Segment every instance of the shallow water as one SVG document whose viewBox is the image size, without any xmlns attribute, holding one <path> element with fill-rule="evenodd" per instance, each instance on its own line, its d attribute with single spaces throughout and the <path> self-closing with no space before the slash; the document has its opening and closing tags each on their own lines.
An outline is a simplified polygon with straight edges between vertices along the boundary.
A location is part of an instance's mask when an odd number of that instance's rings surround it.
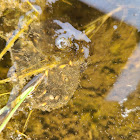
<svg viewBox="0 0 140 140">
<path fill-rule="evenodd" d="M 24 125 L 30 110 L 22 105 L 7 125 L 1 134 L 2 139 L 12 139 L 16 140 L 29 138 L 34 139 L 47 139 L 51 140 L 64 139 L 86 139 L 92 140 L 93 139 L 101 140 L 99 139 L 136 139 L 136 140 L 140 139 L 139 127 L 140 123 L 140 108 L 139 95 L 140 91 L 139 80 L 139 68 L 140 64 L 139 57 L 139 35 L 138 28 L 129 24 L 121 17 L 119 20 L 112 16 L 94 33 L 100 24 L 99 21 L 95 29 L 88 37 L 92 36 L 90 39 L 91 41 L 86 48 L 82 56 L 86 57 L 82 63 L 85 67 L 80 70 L 80 81 L 76 91 L 68 103 L 64 106 L 51 112 L 43 111 L 35 108 L 29 119 L 27 127 L 24 132 L 25 136 L 21 134 Z M 36 4 L 40 6 L 42 10 L 42 15 L 38 18 L 42 22 L 48 20 L 46 28 L 49 34 L 46 40 L 46 43 L 51 44 L 53 43 L 49 35 L 51 36 L 53 32 L 52 28 L 58 31 L 56 26 L 52 22 L 53 20 L 62 22 L 63 24 L 67 22 L 68 27 L 72 27 L 79 32 L 85 30 L 84 26 L 107 13 L 103 13 L 97 9 L 89 6 L 77 0 L 64 1 L 60 0 L 48 5 L 47 5 L 36 0 Z M 18 19 L 31 9 L 25 2 L 21 9 L 15 6 L 16 10 L 11 9 L 7 4 L 8 10 L 3 8 L 2 14 L 0 20 L 1 21 L 0 30 L 4 35 L 7 33 L 7 37 L 10 37 L 13 30 L 17 29 Z M 0 63 L 0 78 L 3 79 L 7 77 L 6 75 L 12 63 L 8 52 Z M 0 93 L 9 92 L 13 86 L 7 83 L 0 85 Z M 8 100 L 8 95 L 0 96 L 0 107 L 4 106 Z M 44 51 L 42 37 L 37 40 L 42 42 L 34 43 L 37 47 L 41 45 Z M 6 43 L 4 39 L 0 38 L 1 45 L 0 50 L 3 49 Z M 51 46 L 49 50 L 41 53 L 49 56 L 50 51 L 52 51 Z M 30 28 L 35 30 L 33 22 Z M 81 58 L 80 54 L 74 59 Z M 10 10 L 15 14 L 10 15 Z M 65 58 L 63 53 L 61 53 L 62 58 Z M 50 63 L 55 59 L 50 58 Z M 59 55 L 55 48 L 56 55 Z M 69 56 L 73 56 L 71 51 Z M 21 68 L 26 68 L 24 64 Z M 60 29 L 58 33 L 62 33 Z M 67 58 L 69 58 L 68 54 Z"/>
</svg>

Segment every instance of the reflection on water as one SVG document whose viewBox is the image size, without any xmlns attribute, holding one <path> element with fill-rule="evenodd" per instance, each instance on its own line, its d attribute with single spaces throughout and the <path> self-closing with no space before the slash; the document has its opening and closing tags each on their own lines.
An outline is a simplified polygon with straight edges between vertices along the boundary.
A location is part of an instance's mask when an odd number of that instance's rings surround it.
<svg viewBox="0 0 140 140">
<path fill-rule="evenodd" d="M 77 140 L 86 139 L 125 139 L 140 139 L 139 128 L 139 114 L 140 116 L 139 108 L 140 104 L 139 99 L 139 94 L 140 88 L 139 84 L 137 85 L 139 70 L 139 47 L 136 48 L 139 38 L 136 27 L 131 26 L 124 22 L 113 18 L 109 18 L 93 36 L 89 47 L 85 48 L 83 45 L 84 56 L 88 57 L 85 61 L 86 69 L 81 69 L 80 83 L 74 95 L 67 105 L 59 109 L 54 110 L 50 112 L 35 109 L 30 117 L 24 133 L 25 135 L 22 134 L 23 128 L 29 113 L 29 109 L 22 106 L 20 108 L 9 122 L 1 135 L 4 139 L 25 139 L 30 137 L 32 139 L 47 139 L 51 140 L 68 139 L 79 139 Z M 37 3 L 42 9 L 42 14 L 40 18 L 41 22 L 47 19 L 61 21 L 63 25 L 67 22 L 75 28 L 75 29 L 80 30 L 86 25 L 95 20 L 103 15 L 103 13 L 76 0 L 67 1 L 72 3 L 72 5 L 69 4 L 60 0 L 44 8 L 44 4 Z M 32 42 L 37 46 L 41 47 L 45 50 L 42 40 L 46 40 L 46 43 L 51 44 L 51 38 L 50 40 L 52 26 L 55 30 L 56 28 L 52 22 L 46 22 L 45 26 L 48 34 L 47 39 L 43 38 L 37 38 Z M 107 95 L 112 99 L 115 92 L 119 101 L 126 97 L 129 94 L 126 101 L 118 102 L 109 101 L 105 100 Z M 124 85 L 131 85 L 134 89 L 130 95 Z M 3 17 L 6 22 L 10 17 L 8 13 Z M 2 106 L 6 103 L 4 97 L 0 97 L 1 101 L 3 101 Z M 0 29 L 2 30 L 6 25 L 4 21 Z M 42 54 L 49 55 L 46 51 L 42 51 Z M 39 34 L 42 29 L 41 29 L 36 28 Z M 118 94 L 121 89 L 123 94 Z M 118 88 L 118 83 L 122 81 L 119 87 Z M 36 29 L 32 25 L 30 28 Z M 129 83 L 129 79 L 134 83 Z M 122 80 L 121 76 L 126 77 Z M 12 30 L 9 26 L 9 32 Z M 45 32 L 41 32 L 42 36 Z M 51 45 L 47 49 L 51 49 Z M 40 40 L 42 42 L 35 42 Z M 4 87 L 3 84 L 0 88 Z M 110 90 L 112 94 L 109 94 Z"/>
<path fill-rule="evenodd" d="M 139 56 L 140 52 L 140 47 L 138 44 L 138 46 L 135 51 L 134 51 L 132 55 L 128 60 L 127 64 L 126 64 L 124 69 L 117 80 L 113 86 L 113 89 L 112 89 L 107 97 L 107 100 L 121 101 L 126 98 L 127 98 L 127 96 L 131 93 L 136 90 L 137 86 L 140 81 L 140 54 Z"/>
<path fill-rule="evenodd" d="M 134 1 L 128 0 L 112 0 L 114 1 L 108 0 L 79 0 L 87 4 L 92 7 L 96 8 L 102 11 L 103 12 L 107 13 L 115 9 L 120 6 L 124 7 L 122 11 L 118 12 L 113 15 L 114 17 L 120 20 L 124 20 L 127 23 L 134 26 L 140 30 L 140 7 L 139 9 L 140 1 L 138 0 L 132 0 Z"/>
</svg>

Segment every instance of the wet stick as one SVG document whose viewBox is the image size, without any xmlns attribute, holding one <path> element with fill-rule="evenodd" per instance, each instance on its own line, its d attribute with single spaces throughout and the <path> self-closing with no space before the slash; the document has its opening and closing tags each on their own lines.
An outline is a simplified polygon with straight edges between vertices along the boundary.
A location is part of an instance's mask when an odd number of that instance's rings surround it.
<svg viewBox="0 0 140 140">
<path fill-rule="evenodd" d="M 33 111 L 32 109 L 29 113 L 29 114 L 24 125 L 22 132 L 23 133 L 26 131 L 28 122 L 31 115 Z"/>
<path fill-rule="evenodd" d="M 34 8 L 34 12 L 35 11 L 39 14 L 38 10 L 27 0 L 25 1 L 30 5 L 33 10 Z"/>
<path fill-rule="evenodd" d="M 9 129 L 16 132 L 18 134 L 25 137 L 27 140 L 31 138 L 21 132 L 17 130 L 12 129 L 14 128 L 8 127 L 7 128 Z"/>
<path fill-rule="evenodd" d="M 100 17 L 97 19 L 88 24 L 84 27 L 86 29 L 84 30 L 86 35 L 91 39 L 93 35 L 97 32 L 106 21 L 109 17 L 110 17 L 115 13 L 121 10 L 122 10 L 123 7 L 121 6 L 119 7 L 105 15 L 101 17 Z M 100 25 L 99 24 L 96 29 L 96 26 L 97 22 L 101 22 Z M 94 31 L 94 32 L 92 35 L 91 33 Z"/>
<path fill-rule="evenodd" d="M 2 58 L 6 53 L 13 45 L 14 43 L 18 38 L 26 29 L 34 19 L 30 19 L 27 23 L 23 28 L 23 29 L 20 30 L 11 40 L 8 44 L 3 50 L 0 54 L 0 61 Z"/>
<path fill-rule="evenodd" d="M 33 23 L 34 18 L 32 18 L 28 20 L 26 24 L 25 24 L 21 30 L 19 30 L 17 34 L 11 39 L 7 45 L 0 54 L 0 61 L 2 58 L 6 53 L 13 45 L 14 43 L 19 37 L 27 28 L 31 23 L 32 21 Z M 25 1 L 35 10 L 38 15 L 39 13 L 33 5 L 27 0 Z"/>
<path fill-rule="evenodd" d="M 47 64 L 44 66 L 38 69 L 34 70 L 30 72 L 28 72 L 24 74 L 19 75 L 17 78 L 19 79 L 24 78 L 28 76 L 36 75 L 47 70 L 50 70 L 60 65 L 61 67 L 60 63 L 61 64 L 59 61 L 57 62 L 55 62 L 51 64 Z M 0 84 L 3 84 L 7 82 L 11 82 L 12 77 L 8 78 L 5 79 L 1 80 L 0 79 Z M 76 65 L 76 61 L 75 63 L 73 62 L 74 65 Z"/>
<path fill-rule="evenodd" d="M 0 94 L 0 96 L 7 95 L 11 93 L 9 92 L 5 93 Z"/>
<path fill-rule="evenodd" d="M 62 0 L 63 2 L 71 6 L 72 6 L 72 2 L 71 4 L 68 0 Z"/>
<path fill-rule="evenodd" d="M 0 80 L 0 84 L 4 84 L 4 83 L 12 81 L 11 80 L 11 78 L 5 78 L 7 79 Z"/>
<path fill-rule="evenodd" d="M 47 70 L 49 70 L 53 68 L 58 66 L 60 63 L 61 62 L 55 62 L 52 64 L 47 64 L 44 66 L 38 69 L 32 71 L 18 76 L 17 78 L 19 79 L 24 78 L 28 76 L 34 75 L 38 75 L 37 74 Z M 7 78 L 7 79 L 0 80 L 0 84 L 7 83 L 5 82 L 10 82 L 12 78 L 11 76 L 11 78 Z"/>
</svg>

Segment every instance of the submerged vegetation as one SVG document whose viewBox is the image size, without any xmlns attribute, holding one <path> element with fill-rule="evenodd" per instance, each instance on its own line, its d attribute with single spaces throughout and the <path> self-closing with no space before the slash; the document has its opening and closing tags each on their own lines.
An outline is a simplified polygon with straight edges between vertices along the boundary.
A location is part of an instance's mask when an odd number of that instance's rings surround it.
<svg viewBox="0 0 140 140">
<path fill-rule="evenodd" d="M 67 139 L 71 136 L 71 139 L 122 139 L 139 139 L 138 126 L 139 119 L 137 110 L 130 114 L 129 118 L 123 118 L 123 115 L 125 106 L 129 108 L 129 102 L 134 103 L 130 108 L 138 106 L 138 92 L 132 94 L 124 104 L 120 105 L 116 102 L 108 102 L 103 99 L 105 97 L 115 81 L 121 70 L 124 66 L 135 47 L 138 40 L 137 30 L 131 26 L 110 17 L 115 13 L 124 9 L 120 7 L 105 15 L 97 10 L 85 6 L 83 3 L 76 1 L 61 0 L 49 5 L 44 6 L 44 1 L 36 1 L 34 5 L 27 0 L 24 2 L 14 2 L 14 18 L 15 26 L 12 25 L 12 19 L 8 26 L 4 21 L 3 28 L 9 27 L 9 31 L 4 29 L 0 36 L 2 40 L 7 41 L 6 47 L 0 52 L 1 62 L 5 61 L 4 54 L 7 58 L 6 52 L 10 50 L 12 63 L 17 65 L 10 68 L 8 74 L 10 78 L 2 79 L 6 76 L 1 77 L 0 84 L 0 99 L 1 103 L 0 118 L 1 122 L 0 125 L 1 137 L 5 139 Z M 4 0 L 1 19 L 8 20 L 12 9 Z M 11 93 L 10 92 L 12 85 L 9 84 L 13 84 L 13 89 Z M 76 10 L 76 13 L 70 13 Z M 78 29 L 84 29 L 80 32 Z M 87 17 L 83 16 L 88 13 Z M 10 93 L 9 100 L 7 98 Z M 83 12 L 80 12 L 82 8 Z"/>
</svg>

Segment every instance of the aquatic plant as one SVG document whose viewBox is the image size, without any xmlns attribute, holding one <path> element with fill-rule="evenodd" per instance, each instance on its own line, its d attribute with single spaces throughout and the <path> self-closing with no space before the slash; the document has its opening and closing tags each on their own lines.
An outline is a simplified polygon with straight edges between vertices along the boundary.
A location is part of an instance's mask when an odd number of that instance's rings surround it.
<svg viewBox="0 0 140 140">
<path fill-rule="evenodd" d="M 121 6 L 108 13 L 100 17 L 86 25 L 84 27 L 85 31 L 84 29 L 86 35 L 90 37 L 88 38 L 92 38 L 93 36 L 94 35 L 95 35 L 102 26 L 107 20 L 107 19 L 113 15 L 115 13 L 121 10 L 122 10 L 123 7 Z"/>
<path fill-rule="evenodd" d="M 15 104 L 15 106 L 12 111 L 11 111 L 3 122 L 1 126 L 0 125 L 0 130 L 2 130 L 8 122 L 14 113 L 18 108 L 27 96 L 32 93 L 38 84 L 36 84 L 35 85 L 28 88 L 19 96 L 18 97 L 14 102 Z M 116 10 L 115 10 L 112 12 L 100 18 L 86 26 L 85 25 L 86 30 L 85 28 L 85 34 L 86 34 L 92 38 L 93 34 L 90 36 L 91 33 L 93 33 L 93 30 L 95 34 L 99 29 L 110 16 L 115 12 L 119 11 L 121 9 L 119 8 Z M 9 49 L 10 48 L 12 47 L 14 43 L 18 38 L 27 28 L 34 19 L 31 18 L 30 20 L 30 17 L 26 24 L 20 31 L 19 29 L 19 31 L 13 38 L 9 40 L 7 45 L 4 50 L 0 53 L 0 60 L 4 55 Z M 47 66 L 43 67 L 40 68 L 25 74 L 19 76 L 18 79 L 21 79 L 27 76 L 35 75 L 39 73 L 44 72 L 48 67 L 48 69 L 56 67 L 57 63 L 53 63 L 55 64 L 48 64 Z M 101 25 L 97 27 L 98 28 L 94 31 L 95 28 L 96 28 L 95 26 L 96 22 L 97 22 L 100 21 L 101 23 Z M 8 82 L 12 79 L 9 78 L 8 79 L 2 80 L 1 79 L 0 83 Z M 32 4 L 29 3 L 29 1 L 27 1 L 30 6 L 37 12 L 37 11 Z M 1 114 L 6 110 L 0 110 L 1 113 L 0 114 Z M 36 82 L 38 83 L 40 81 Z"/>
<path fill-rule="evenodd" d="M 28 17 L 25 17 L 30 19 L 28 20 L 27 21 L 14 36 L 7 41 L 8 42 L 6 46 L 2 52 L 0 54 L 0 61 L 2 58 L 8 50 L 12 47 L 14 43 L 19 37 L 28 27 L 33 21 L 39 13 L 33 5 L 27 0 L 25 1 L 34 9 L 36 13 L 35 13 L 29 16 L 34 16 L 32 17 L 26 16 Z M 40 82 L 41 80 L 44 76 L 42 76 L 42 78 L 36 82 L 34 86 L 32 86 L 27 89 L 19 96 L 18 96 L 14 102 L 15 106 L 12 110 L 4 120 L 1 124 L 0 127 L 0 132 L 2 131 L 10 119 L 13 115 L 20 105 L 25 99 L 29 94 L 31 94 Z M 8 106 L 3 107 L 0 111 L 0 115 L 2 115 L 2 113 L 8 109 Z M 10 81 L 10 79 L 8 79 L 1 82 L 4 83 L 8 81 Z M 8 92 L 9 93 L 4 93 L 0 95 L 0 96 L 5 95 L 10 93 Z"/>
</svg>

